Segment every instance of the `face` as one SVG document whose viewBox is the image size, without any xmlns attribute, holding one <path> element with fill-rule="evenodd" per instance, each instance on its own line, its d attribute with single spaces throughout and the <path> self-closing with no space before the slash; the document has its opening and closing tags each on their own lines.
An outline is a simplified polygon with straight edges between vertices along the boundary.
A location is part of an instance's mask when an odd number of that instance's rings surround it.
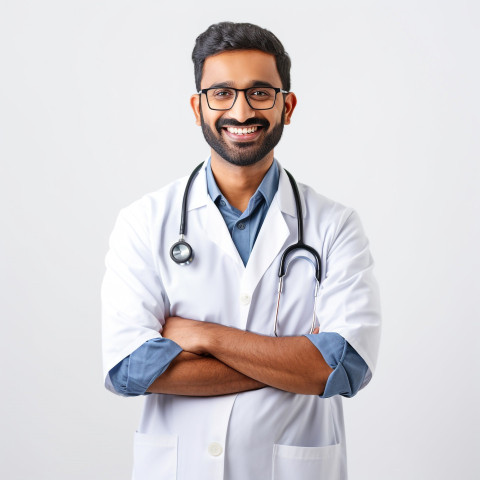
<svg viewBox="0 0 480 480">
<path fill-rule="evenodd" d="M 253 165 L 262 160 L 273 160 L 273 150 L 281 138 L 284 125 L 290 123 L 291 115 L 296 104 L 296 99 L 293 93 L 287 94 L 285 99 L 283 93 L 278 93 L 274 107 L 269 110 L 254 110 L 248 104 L 243 92 L 239 92 L 234 106 L 229 111 L 215 111 L 210 109 L 204 94 L 192 96 L 191 103 L 196 117 L 197 125 L 201 125 L 205 139 L 212 149 L 212 154 L 234 165 L 241 166 Z M 237 88 L 247 88 L 255 86 L 263 86 L 282 87 L 281 80 L 277 70 L 274 56 L 257 50 L 235 50 L 208 57 L 204 64 L 201 89 L 217 86 L 225 86 Z M 249 132 L 240 134 L 238 128 L 249 128 Z"/>
</svg>

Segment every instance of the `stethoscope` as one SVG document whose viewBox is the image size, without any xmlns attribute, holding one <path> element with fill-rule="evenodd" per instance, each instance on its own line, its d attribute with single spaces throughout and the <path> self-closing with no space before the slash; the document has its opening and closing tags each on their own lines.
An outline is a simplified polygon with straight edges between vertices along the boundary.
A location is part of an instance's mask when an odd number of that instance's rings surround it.
<svg viewBox="0 0 480 480">
<path fill-rule="evenodd" d="M 277 337 L 278 315 L 281 295 L 283 288 L 283 281 L 289 267 L 285 262 L 289 254 L 297 250 L 305 250 L 312 254 L 315 260 L 315 277 L 316 281 L 314 295 L 314 306 L 311 327 L 309 333 L 313 332 L 315 324 L 315 313 L 318 294 L 321 278 L 321 261 L 320 256 L 316 250 L 303 242 L 303 213 L 298 188 L 295 180 L 289 172 L 285 170 L 290 182 L 294 194 L 297 214 L 297 231 L 298 239 L 296 243 L 286 248 L 281 257 L 278 275 L 279 279 L 278 292 L 274 326 L 274 333 Z M 194 169 L 189 178 L 186 185 L 183 198 L 179 234 L 179 240 L 173 244 L 170 250 L 170 255 L 173 261 L 179 265 L 187 265 L 193 261 L 194 257 L 194 253 L 190 244 L 185 241 L 185 236 L 187 224 L 187 204 L 189 189 L 194 179 L 203 165 L 203 162 Z"/>
</svg>

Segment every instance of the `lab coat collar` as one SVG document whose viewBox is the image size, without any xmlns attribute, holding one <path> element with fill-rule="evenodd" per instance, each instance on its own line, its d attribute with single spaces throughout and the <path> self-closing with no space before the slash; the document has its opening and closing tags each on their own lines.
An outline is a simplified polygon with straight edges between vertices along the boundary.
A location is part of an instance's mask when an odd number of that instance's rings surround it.
<svg viewBox="0 0 480 480">
<path fill-rule="evenodd" d="M 209 200 L 209 196 L 207 186 L 206 171 L 206 167 L 208 163 L 209 157 L 204 161 L 202 168 L 199 171 L 199 172 L 196 178 L 193 182 L 191 186 L 188 198 L 187 210 L 190 211 L 207 205 L 207 201 Z"/>
<path fill-rule="evenodd" d="M 297 217 L 297 214 L 294 194 L 287 175 L 277 160 L 280 176 L 278 189 L 272 203 L 277 203 L 281 211 L 293 217 Z M 211 201 L 207 188 L 206 169 L 209 158 L 207 158 L 204 163 L 191 187 L 188 202 L 188 211 L 205 206 Z M 305 202 L 302 194 L 300 192 L 300 196 L 303 212 L 303 218 L 306 214 Z"/>
<path fill-rule="evenodd" d="M 270 206 L 251 253 L 249 260 L 245 266 L 235 246 L 221 213 L 208 194 L 206 174 L 207 159 L 191 188 L 188 205 L 189 211 L 197 208 L 206 206 L 205 228 L 205 235 L 230 257 L 237 266 L 239 271 L 243 271 L 241 286 L 242 290 L 249 295 L 252 295 L 261 278 L 281 251 L 286 248 L 287 243 L 294 243 L 297 239 L 297 233 L 295 227 L 290 229 L 285 219 L 285 215 L 296 218 L 297 214 L 294 195 L 288 176 L 279 164 L 280 177 L 278 189 Z M 303 196 L 300 195 L 301 201 L 304 206 Z"/>
<path fill-rule="evenodd" d="M 297 212 L 294 193 L 288 177 L 283 168 L 279 164 L 280 174 L 279 185 L 277 194 L 274 200 L 278 201 L 279 207 L 282 212 L 296 218 L 297 216 Z M 305 201 L 303 197 L 302 193 L 299 188 L 301 206 L 302 204 L 302 216 L 305 217 L 306 213 Z"/>
</svg>

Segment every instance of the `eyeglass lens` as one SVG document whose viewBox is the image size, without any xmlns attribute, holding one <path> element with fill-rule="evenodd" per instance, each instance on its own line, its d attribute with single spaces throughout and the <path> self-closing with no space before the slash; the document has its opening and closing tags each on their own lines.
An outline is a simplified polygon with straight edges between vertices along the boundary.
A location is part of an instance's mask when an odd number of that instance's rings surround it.
<svg viewBox="0 0 480 480">
<path fill-rule="evenodd" d="M 276 93 L 274 88 L 266 87 L 254 87 L 245 91 L 246 97 L 249 104 L 253 109 L 269 109 L 273 107 L 275 102 Z M 208 104 L 211 109 L 226 110 L 232 108 L 236 98 L 236 92 L 234 89 L 226 88 L 216 88 L 208 90 L 207 95 Z M 240 95 L 244 92 L 237 92 Z"/>
</svg>

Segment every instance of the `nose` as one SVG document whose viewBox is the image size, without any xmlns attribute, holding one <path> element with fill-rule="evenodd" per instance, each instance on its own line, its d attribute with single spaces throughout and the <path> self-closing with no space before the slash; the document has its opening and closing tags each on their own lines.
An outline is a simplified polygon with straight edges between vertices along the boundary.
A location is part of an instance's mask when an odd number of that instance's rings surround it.
<svg viewBox="0 0 480 480">
<path fill-rule="evenodd" d="M 233 106 L 229 112 L 229 117 L 236 120 L 241 123 L 244 123 L 247 119 L 255 117 L 255 110 L 251 108 L 246 99 L 245 92 L 239 92 L 235 102 Z"/>
</svg>

